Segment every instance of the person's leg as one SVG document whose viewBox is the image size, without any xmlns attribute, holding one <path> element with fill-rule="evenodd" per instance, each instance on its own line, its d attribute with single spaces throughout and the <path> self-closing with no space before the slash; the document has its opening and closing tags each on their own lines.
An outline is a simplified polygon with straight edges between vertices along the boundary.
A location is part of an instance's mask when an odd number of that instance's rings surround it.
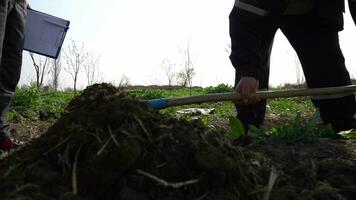
<svg viewBox="0 0 356 200">
<path fill-rule="evenodd" d="M 341 86 L 350 85 L 351 83 L 350 77 L 345 65 L 343 55 L 339 45 L 338 33 L 337 29 L 328 25 L 327 21 L 312 14 L 298 17 L 294 16 L 286 17 L 282 27 L 282 30 L 296 51 L 300 59 L 304 72 L 307 84 L 309 88 Z M 355 96 L 351 94 L 347 94 L 345 95 L 337 95 L 325 97 L 313 97 L 312 100 L 314 104 L 320 111 L 321 117 L 324 123 L 327 124 L 331 123 L 335 130 L 337 131 L 356 128 L 356 125 L 354 117 L 356 110 Z"/>
<path fill-rule="evenodd" d="M 20 77 L 21 72 L 22 58 L 23 45 L 25 24 L 26 10 L 21 4 L 16 3 L 11 10 L 8 15 L 6 23 L 6 28 L 5 35 L 3 43 L 3 50 L 2 57 L 0 65 L 0 92 L 10 94 L 14 92 Z"/>
<path fill-rule="evenodd" d="M 9 149 L 15 146 L 17 142 L 11 138 L 9 129 L 9 125 L 6 119 L 7 112 L 9 108 L 11 101 L 11 97 L 16 87 L 20 77 L 22 61 L 22 54 L 25 22 L 26 10 L 22 4 L 15 3 L 9 11 L 6 21 L 5 32 L 2 49 L 2 58 L 0 64 L 0 149 L 4 150 Z"/>
<path fill-rule="evenodd" d="M 355 24 L 356 26 L 356 1 L 354 0 L 350 0 L 348 1 L 349 3 L 349 9 L 352 17 Z"/>
<path fill-rule="evenodd" d="M 234 8 L 230 15 L 231 50 L 232 50 L 230 58 L 236 70 L 235 87 L 243 76 L 251 76 L 259 80 L 259 85 L 260 89 L 268 89 L 270 57 L 274 36 L 277 29 L 276 23 L 269 17 L 254 16 L 253 14 Z M 266 101 L 262 101 L 258 103 L 250 105 L 242 105 L 236 102 L 237 117 L 241 120 L 247 132 L 249 125 L 259 126 L 263 123 L 265 115 Z"/>
<path fill-rule="evenodd" d="M 9 1 L 10 0 L 4 0 L 0 1 L 0 62 L 2 58 L 3 47 L 3 43 L 5 35 L 6 25 L 7 18 L 8 12 L 8 10 L 11 5 Z"/>
</svg>

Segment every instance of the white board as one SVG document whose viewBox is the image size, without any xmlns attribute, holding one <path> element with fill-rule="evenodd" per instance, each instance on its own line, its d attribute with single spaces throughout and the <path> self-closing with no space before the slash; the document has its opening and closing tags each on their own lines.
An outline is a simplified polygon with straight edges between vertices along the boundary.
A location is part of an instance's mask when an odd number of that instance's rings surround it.
<svg viewBox="0 0 356 200">
<path fill-rule="evenodd" d="M 49 57 L 53 58 L 57 58 L 59 54 L 70 23 L 69 21 L 34 10 L 28 9 L 26 21 L 24 47 L 23 49 L 31 52 L 43 55 Z"/>
</svg>

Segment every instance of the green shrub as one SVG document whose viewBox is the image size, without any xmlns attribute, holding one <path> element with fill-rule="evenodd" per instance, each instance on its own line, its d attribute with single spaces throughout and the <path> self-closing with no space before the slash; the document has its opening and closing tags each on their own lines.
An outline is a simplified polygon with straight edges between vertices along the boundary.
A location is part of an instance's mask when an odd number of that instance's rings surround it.
<svg viewBox="0 0 356 200">
<path fill-rule="evenodd" d="M 17 89 L 13 97 L 12 102 L 12 108 L 26 117 L 34 117 L 38 114 L 41 102 L 41 100 L 40 93 L 36 87 L 32 86 L 26 89 Z"/>
<path fill-rule="evenodd" d="M 164 93 L 165 94 L 164 90 L 160 89 L 137 89 L 135 90 L 131 90 L 130 93 L 136 96 L 141 99 L 145 100 L 154 99 L 164 98 L 165 97 Z"/>
<path fill-rule="evenodd" d="M 220 93 L 233 92 L 234 90 L 233 86 L 232 86 L 225 84 L 219 84 L 218 86 L 214 86 L 208 87 L 204 89 L 204 92 L 209 94 L 210 93 Z"/>
<path fill-rule="evenodd" d="M 19 121 L 16 119 L 21 119 L 22 117 L 27 118 L 38 118 L 42 120 L 46 120 L 57 119 L 63 112 L 68 103 L 75 95 L 71 92 L 39 92 L 36 87 L 31 87 L 24 89 L 17 89 L 15 93 L 12 101 L 12 105 L 9 113 L 8 118 L 13 121 Z"/>
<path fill-rule="evenodd" d="M 41 102 L 39 114 L 41 120 L 46 120 L 57 119 L 65 110 L 65 108 L 69 102 L 74 96 L 74 93 L 70 92 L 49 92 L 47 93 L 42 93 L 41 96 L 42 101 Z"/>
</svg>

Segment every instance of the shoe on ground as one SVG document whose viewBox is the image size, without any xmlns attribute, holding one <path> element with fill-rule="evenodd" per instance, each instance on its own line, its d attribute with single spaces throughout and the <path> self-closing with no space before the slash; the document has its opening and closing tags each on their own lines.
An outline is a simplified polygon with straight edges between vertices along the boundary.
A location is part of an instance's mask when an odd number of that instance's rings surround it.
<svg viewBox="0 0 356 200">
<path fill-rule="evenodd" d="M 0 151 L 8 151 L 10 150 L 18 147 L 24 145 L 24 142 L 18 140 L 11 136 L 5 136 L 7 135 L 0 137 Z"/>
</svg>

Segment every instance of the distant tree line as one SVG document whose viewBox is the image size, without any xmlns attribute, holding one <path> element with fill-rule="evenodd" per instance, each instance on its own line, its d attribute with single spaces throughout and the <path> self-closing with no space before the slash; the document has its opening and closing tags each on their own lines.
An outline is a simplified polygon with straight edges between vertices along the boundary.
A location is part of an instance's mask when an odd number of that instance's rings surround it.
<svg viewBox="0 0 356 200">
<path fill-rule="evenodd" d="M 190 43 L 188 42 L 186 47 L 182 50 L 180 50 L 181 55 L 182 59 L 180 63 L 174 63 L 171 61 L 167 59 L 163 59 L 161 63 L 161 68 L 162 68 L 164 72 L 168 82 L 168 86 L 171 87 L 175 84 L 182 87 L 189 87 L 191 90 L 193 83 L 193 77 L 196 75 L 194 67 L 195 61 L 192 54 L 191 50 Z"/>
<path fill-rule="evenodd" d="M 78 79 L 81 77 L 80 74 L 84 73 L 87 83 L 87 85 L 91 85 L 95 83 L 103 80 L 103 75 L 100 71 L 100 56 L 88 51 L 85 47 L 83 42 L 79 47 L 72 38 L 71 41 L 67 48 L 62 50 L 61 54 L 59 55 L 57 59 L 54 59 L 47 57 L 30 53 L 30 55 L 35 71 L 36 86 L 40 91 L 44 88 L 49 88 L 54 91 L 58 90 L 60 83 L 60 77 L 62 69 L 69 74 L 73 82 L 73 90 L 76 94 L 77 90 Z M 44 86 L 44 79 L 48 76 L 49 81 L 48 85 Z M 65 62 L 63 65 L 63 61 Z"/>
</svg>

